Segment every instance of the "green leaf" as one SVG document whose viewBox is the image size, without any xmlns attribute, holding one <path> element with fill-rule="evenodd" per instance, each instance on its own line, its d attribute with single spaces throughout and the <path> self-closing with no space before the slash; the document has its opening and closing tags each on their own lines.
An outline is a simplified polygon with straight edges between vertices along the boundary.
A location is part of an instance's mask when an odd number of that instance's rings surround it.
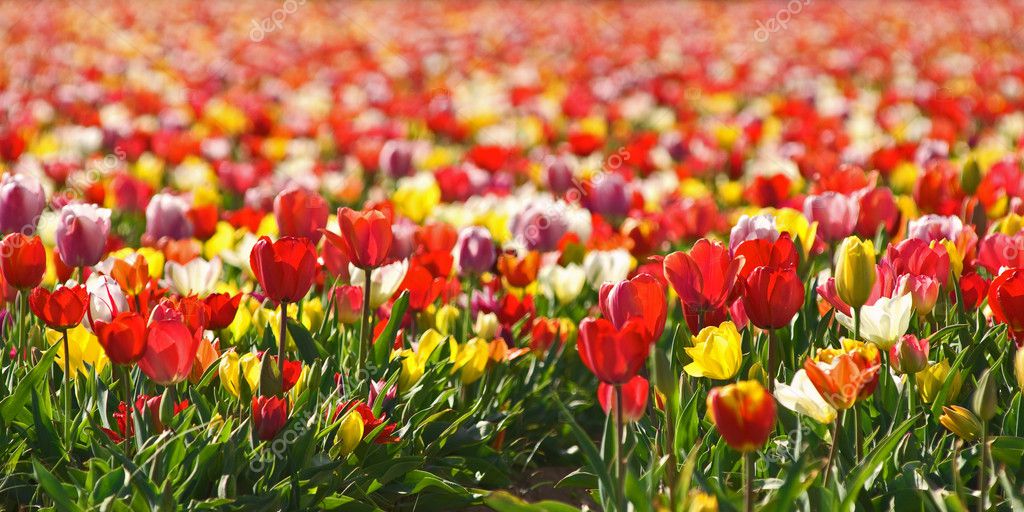
<svg viewBox="0 0 1024 512">
<path fill-rule="evenodd" d="M 58 510 L 67 511 L 77 511 L 81 509 L 72 499 L 62 484 L 41 464 L 37 460 L 33 458 L 32 463 L 36 479 L 42 488 L 53 501 Z"/>
<path fill-rule="evenodd" d="M 498 512 L 579 512 L 579 509 L 563 503 L 549 500 L 542 501 L 531 504 L 524 501 L 504 491 L 495 491 L 487 495 L 484 499 L 484 504 Z"/>
<path fill-rule="evenodd" d="M 868 480 L 881 466 L 896 447 L 900 440 L 921 417 L 920 412 L 904 422 L 889 435 L 880 442 L 868 453 L 860 464 L 856 466 L 845 481 L 848 493 L 845 497 L 840 508 L 844 510 L 853 510 L 858 495 Z"/>
<path fill-rule="evenodd" d="M 289 318 L 287 322 L 287 329 L 291 340 L 295 343 L 302 361 L 307 364 L 313 364 L 320 354 L 311 333 L 300 323 L 293 319 Z"/>
<path fill-rule="evenodd" d="M 372 349 L 373 351 L 373 361 L 376 366 L 380 367 L 386 364 L 391 350 L 392 344 L 390 340 L 393 340 L 398 330 L 408 306 L 409 300 L 409 291 L 403 291 L 392 307 L 390 316 L 387 323 L 380 336 L 375 339 Z"/>
<path fill-rule="evenodd" d="M 599 451 L 587 434 L 576 421 L 572 413 L 556 396 L 552 398 L 561 411 L 566 422 L 575 435 L 578 444 L 591 470 L 593 470 L 599 481 L 609 492 L 615 488 L 612 478 L 601 456 Z"/>
<path fill-rule="evenodd" d="M 59 343 L 50 347 L 36 365 L 18 384 L 13 393 L 0 403 L 0 415 L 5 423 L 9 423 L 21 414 L 31 399 L 31 393 L 34 389 L 42 395 L 43 391 L 43 385 L 53 360 L 61 347 Z"/>
</svg>

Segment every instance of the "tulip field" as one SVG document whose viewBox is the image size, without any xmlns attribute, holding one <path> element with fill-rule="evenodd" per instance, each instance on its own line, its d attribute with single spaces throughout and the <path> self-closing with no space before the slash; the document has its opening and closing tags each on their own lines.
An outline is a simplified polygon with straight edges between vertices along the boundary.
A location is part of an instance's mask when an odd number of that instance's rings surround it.
<svg viewBox="0 0 1024 512">
<path fill-rule="evenodd" d="M 0 7 L 0 511 L 280 510 L 570 512 L 796 510 L 1024 511 L 1024 3 L 1008 1 L 497 2 L 460 0 L 420 2 L 7 0 Z"/>
</svg>

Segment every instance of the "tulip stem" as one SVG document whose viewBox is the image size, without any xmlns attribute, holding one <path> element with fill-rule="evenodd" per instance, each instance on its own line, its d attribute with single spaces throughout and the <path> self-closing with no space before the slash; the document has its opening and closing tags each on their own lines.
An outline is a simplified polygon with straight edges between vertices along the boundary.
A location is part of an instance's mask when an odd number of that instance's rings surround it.
<svg viewBox="0 0 1024 512">
<path fill-rule="evenodd" d="M 988 489 L 988 469 L 990 456 L 990 452 L 988 444 L 988 422 L 983 420 L 982 425 L 981 448 L 981 466 L 979 470 L 979 500 L 977 508 L 978 512 L 984 512 L 986 509 L 986 500 Z"/>
<path fill-rule="evenodd" d="M 278 367 L 282 393 L 284 389 L 284 374 L 285 352 L 287 337 L 287 303 L 283 300 L 280 305 L 280 322 L 278 360 Z"/>
<path fill-rule="evenodd" d="M 754 476 L 754 463 L 752 451 L 746 451 L 743 455 L 743 475 L 744 497 L 744 512 L 752 512 L 754 509 L 753 482 Z"/>
<path fill-rule="evenodd" d="M 916 386 L 916 377 L 914 373 L 908 373 L 907 375 L 908 379 L 905 387 L 906 389 L 908 400 L 908 415 L 913 416 L 916 408 L 915 398 Z"/>
<path fill-rule="evenodd" d="M 845 415 L 845 410 L 841 410 L 833 423 L 832 438 L 832 442 L 824 470 L 823 484 L 826 488 L 830 479 L 831 468 L 834 460 L 837 447 L 840 441 L 841 425 Z"/>
<path fill-rule="evenodd" d="M 852 310 L 854 321 L 854 330 L 853 337 L 856 341 L 860 339 L 860 329 L 861 317 L 860 308 L 852 308 Z"/>
<path fill-rule="evenodd" d="M 618 486 L 617 493 L 618 509 L 621 512 L 627 511 L 625 495 L 625 483 L 626 477 L 623 462 L 621 455 L 624 431 L 624 426 L 622 409 L 623 405 L 623 395 L 621 383 L 614 386 L 615 394 L 615 426 L 614 433 L 615 441 L 613 447 L 613 456 L 615 460 L 615 470 Z"/>
<path fill-rule="evenodd" d="M 70 371 L 69 342 L 68 343 L 67 328 L 61 330 L 62 336 L 62 341 L 64 353 L 64 378 L 65 384 L 63 401 L 64 411 L 65 438 L 68 439 L 69 445 L 68 454 L 71 450 L 70 431 L 70 396 L 72 384 L 71 380 Z"/>
<path fill-rule="evenodd" d="M 774 393 L 774 387 L 778 372 L 778 368 L 779 364 L 776 334 L 774 329 L 769 329 L 768 331 L 768 381 L 767 386 L 770 393 Z"/>
<path fill-rule="evenodd" d="M 366 268 L 364 272 L 363 298 L 362 309 L 362 318 L 360 332 L 360 339 L 358 340 L 356 354 L 356 378 L 358 378 L 363 366 L 364 350 L 369 346 L 371 335 L 369 331 L 371 288 L 371 279 L 372 269 Z"/>
</svg>

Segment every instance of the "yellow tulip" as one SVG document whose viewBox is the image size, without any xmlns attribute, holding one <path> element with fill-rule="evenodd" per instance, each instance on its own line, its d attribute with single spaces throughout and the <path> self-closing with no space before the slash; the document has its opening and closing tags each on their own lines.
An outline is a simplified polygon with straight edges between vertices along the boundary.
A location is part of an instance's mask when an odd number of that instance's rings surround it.
<svg viewBox="0 0 1024 512">
<path fill-rule="evenodd" d="M 857 236 L 850 236 L 843 240 L 836 253 L 835 279 L 837 292 L 842 300 L 852 308 L 858 309 L 865 304 L 870 294 L 876 279 L 875 260 L 875 250 L 872 241 L 861 241 Z"/>
<path fill-rule="evenodd" d="M 783 208 L 776 211 L 772 212 L 776 220 L 776 227 L 779 232 L 788 232 L 794 240 L 798 240 L 805 255 L 809 254 L 815 242 L 818 222 L 811 222 L 800 212 L 791 208 Z"/>
<path fill-rule="evenodd" d="M 930 245 L 933 249 L 937 243 L 943 246 L 949 256 L 951 276 L 947 276 L 944 283 L 952 287 L 953 283 L 950 279 L 958 281 L 962 275 L 963 267 L 963 257 L 960 252 L 955 243 L 949 240 L 944 239 L 938 242 L 932 241 Z"/>
<path fill-rule="evenodd" d="M 421 335 L 414 350 L 407 349 L 398 354 L 402 357 L 402 368 L 398 383 L 399 391 L 404 392 L 412 388 L 419 380 L 425 371 L 426 365 L 434 351 L 444 341 L 446 336 L 433 329 L 429 329 Z"/>
<path fill-rule="evenodd" d="M 935 400 L 951 370 L 951 367 L 948 360 L 943 360 L 930 366 L 916 375 L 916 381 L 919 394 L 923 402 L 927 403 L 931 403 Z M 958 374 L 953 377 L 947 397 L 947 401 L 952 401 L 958 396 L 962 385 L 962 377 Z"/>
<path fill-rule="evenodd" d="M 353 410 L 346 413 L 341 420 L 335 437 L 335 441 L 331 455 L 338 458 L 343 458 L 350 454 L 360 443 L 364 435 L 365 426 L 361 416 L 357 411 Z"/>
<path fill-rule="evenodd" d="M 86 365 L 93 367 L 100 373 L 109 361 L 97 338 L 82 325 L 80 325 L 68 330 L 68 340 L 69 370 L 71 378 L 76 378 L 80 375 L 85 375 L 87 371 Z M 47 329 L 46 335 L 48 341 L 51 345 L 62 343 L 62 335 L 58 331 Z M 63 371 L 65 367 L 64 351 L 62 347 L 58 351 L 54 362 Z"/>
<path fill-rule="evenodd" d="M 434 317 L 434 327 L 440 334 L 449 335 L 453 333 L 461 316 L 461 310 L 449 304 L 445 304 L 436 310 Z"/>
<path fill-rule="evenodd" d="M 431 174 L 427 173 L 422 173 L 412 177 L 400 179 L 392 196 L 393 203 L 396 211 L 408 217 L 416 223 L 422 223 L 426 218 L 440 202 L 441 194 L 439 187 Z"/>
<path fill-rule="evenodd" d="M 999 220 L 993 228 L 993 231 L 1005 234 L 1005 235 L 1012 236 L 1020 232 L 1024 226 L 1024 216 L 1011 212 L 1003 218 Z"/>
<path fill-rule="evenodd" d="M 718 380 L 728 380 L 735 376 L 739 370 L 742 362 L 741 336 L 733 323 L 728 321 L 718 326 L 708 326 L 701 330 L 697 336 L 692 337 L 694 347 L 685 347 L 685 353 L 694 360 L 683 368 L 687 374 L 696 377 L 705 377 Z"/>
<path fill-rule="evenodd" d="M 475 321 L 473 328 L 473 332 L 479 337 L 485 339 L 494 339 L 500 327 L 500 323 L 497 317 L 494 313 L 489 313 L 479 312 Z"/>
<path fill-rule="evenodd" d="M 939 419 L 940 423 L 950 431 L 966 441 L 977 441 L 981 436 L 983 426 L 980 419 L 976 415 L 966 408 L 954 405 L 949 407 L 943 406 L 943 413 Z"/>
<path fill-rule="evenodd" d="M 255 353 L 245 353 L 240 356 L 232 350 L 224 354 L 218 367 L 218 374 L 222 387 L 236 398 L 240 398 L 240 376 L 244 376 L 250 392 L 256 390 L 259 384 L 261 369 L 261 361 Z"/>
<path fill-rule="evenodd" d="M 480 338 L 474 338 L 460 346 L 451 338 L 449 342 L 453 367 L 451 372 L 461 371 L 460 378 L 463 384 L 471 384 L 483 376 L 490 358 L 491 347 L 489 342 Z"/>
</svg>

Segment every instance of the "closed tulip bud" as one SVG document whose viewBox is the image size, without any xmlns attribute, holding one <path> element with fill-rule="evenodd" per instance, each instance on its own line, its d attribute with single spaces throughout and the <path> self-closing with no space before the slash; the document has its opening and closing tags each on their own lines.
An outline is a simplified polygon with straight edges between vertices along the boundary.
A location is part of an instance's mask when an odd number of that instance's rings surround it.
<svg viewBox="0 0 1024 512">
<path fill-rule="evenodd" d="M 147 323 L 146 318 L 134 312 L 124 311 L 117 314 L 108 321 L 93 320 L 93 328 L 100 344 L 111 361 L 115 364 L 128 365 L 136 362 L 143 356 L 147 345 Z"/>
<path fill-rule="evenodd" d="M 622 328 L 618 330 L 609 320 L 586 318 L 580 324 L 577 348 L 582 362 L 600 381 L 611 384 L 623 384 L 636 375 L 646 362 L 652 344 L 649 340 L 641 320 L 633 319 L 626 322 Z"/>
<path fill-rule="evenodd" d="M 938 296 L 940 284 L 935 278 L 924 275 L 917 275 L 905 274 L 898 279 L 895 292 L 899 295 L 909 294 L 912 298 L 913 308 L 919 316 L 924 316 L 929 314 L 933 309 L 936 303 Z"/>
<path fill-rule="evenodd" d="M 465 227 L 459 234 L 453 253 L 460 274 L 479 274 L 491 270 L 498 256 L 496 247 L 489 231 L 481 226 Z"/>
<path fill-rule="evenodd" d="M 487 340 L 493 340 L 497 335 L 500 325 L 498 318 L 494 313 L 487 313 L 479 312 L 475 321 L 473 330 L 477 337 Z"/>
<path fill-rule="evenodd" d="M 281 192 L 274 200 L 274 213 L 281 236 L 290 236 L 309 239 L 315 245 L 323 236 L 321 231 L 326 227 L 329 214 L 328 204 L 317 192 L 308 190 L 302 187 L 292 186 Z"/>
<path fill-rule="evenodd" d="M 335 307 L 336 317 L 342 324 L 351 325 L 359 321 L 361 317 L 363 294 L 362 286 L 342 285 L 334 288 L 333 293 L 333 298 Z"/>
<path fill-rule="evenodd" d="M 630 319 L 639 319 L 644 326 L 650 341 L 656 342 L 663 334 L 667 312 L 666 290 L 655 277 L 645 273 L 616 283 L 606 282 L 599 288 L 599 305 L 603 316 L 611 321 L 618 328 L 622 328 Z"/>
<path fill-rule="evenodd" d="M 30 237 L 20 233 L 13 233 L 5 236 L 0 244 L 0 270 L 7 285 L 20 290 L 26 290 L 39 286 L 46 270 L 46 251 L 39 236 Z"/>
<path fill-rule="evenodd" d="M 191 238 L 195 227 L 189 217 L 190 204 L 188 200 L 183 197 L 167 193 L 161 193 L 153 196 L 146 207 L 146 228 L 145 235 L 146 239 L 154 241 L 164 238 L 179 240 Z"/>
<path fill-rule="evenodd" d="M 972 397 L 972 410 L 982 421 L 990 421 L 996 414 L 998 406 L 997 385 L 992 379 L 990 369 L 986 369 L 979 380 L 977 387 Z"/>
<path fill-rule="evenodd" d="M 876 277 L 875 260 L 876 256 L 873 244 L 870 240 L 862 241 L 854 235 L 843 240 L 836 253 L 835 278 L 837 291 L 841 299 L 852 308 L 859 308 L 866 303 L 871 293 Z"/>
<path fill-rule="evenodd" d="M 660 351 L 656 350 L 654 353 L 654 366 L 653 370 L 654 380 L 654 384 L 657 392 L 666 396 L 671 396 L 675 393 L 678 384 L 677 379 L 678 376 L 673 373 L 671 368 L 671 364 L 665 351 Z"/>
<path fill-rule="evenodd" d="M 337 458 L 343 458 L 348 456 L 360 443 L 364 435 L 365 426 L 361 416 L 357 411 L 353 410 L 347 413 L 340 421 L 338 429 L 335 435 L 335 440 L 331 455 Z"/>
<path fill-rule="evenodd" d="M 93 204 L 72 203 L 64 206 L 61 210 L 56 232 L 56 239 L 57 251 L 63 263 L 70 267 L 84 267 L 94 265 L 99 262 L 105 251 L 111 225 L 111 210 L 100 208 Z"/>
<path fill-rule="evenodd" d="M 899 374 L 915 374 L 924 370 L 928 365 L 928 360 L 930 345 L 928 339 L 918 339 L 914 334 L 905 334 L 890 350 L 890 361 L 895 371 Z"/>
<path fill-rule="evenodd" d="M 34 178 L 25 174 L 16 174 L 6 173 L 0 183 L 0 233 L 20 233 L 28 235 L 34 234 L 40 217 L 46 205 L 46 195 L 40 183 Z"/>
<path fill-rule="evenodd" d="M 1014 359 L 1014 373 L 1019 387 L 1024 391 L 1024 348 L 1021 348 L 1016 351 Z"/>
<path fill-rule="evenodd" d="M 938 395 L 951 371 L 951 367 L 948 360 L 943 360 L 929 366 L 924 370 L 918 373 L 916 382 L 920 396 L 925 403 L 930 403 L 934 402 Z M 960 374 L 955 374 L 952 379 L 946 398 L 947 403 L 956 399 L 959 395 L 962 385 L 962 378 Z"/>
<path fill-rule="evenodd" d="M 571 263 L 564 267 L 555 265 L 547 267 L 540 273 L 539 279 L 550 294 L 557 300 L 559 304 L 565 304 L 571 302 L 576 299 L 582 291 L 586 281 L 586 276 L 584 270 L 577 264 Z"/>
<path fill-rule="evenodd" d="M 438 308 L 434 316 L 434 320 L 433 327 L 442 334 L 447 335 L 454 334 L 456 326 L 460 325 L 458 321 L 462 314 L 461 309 L 449 304 L 444 304 Z"/>
<path fill-rule="evenodd" d="M 190 331 L 184 322 L 175 320 L 160 320 L 152 323 L 147 333 L 145 350 L 139 362 L 139 366 L 143 373 L 156 383 L 165 386 L 175 385 L 185 379 L 189 374 L 195 361 L 198 347 L 201 338 L 202 330 Z"/>
<path fill-rule="evenodd" d="M 648 380 L 638 375 L 626 383 L 621 385 L 622 393 L 622 408 L 624 421 L 631 422 L 637 421 L 644 416 L 649 396 L 650 388 Z M 616 400 L 614 386 L 601 382 L 598 389 L 598 400 L 606 415 L 615 413 Z"/>
<path fill-rule="evenodd" d="M 943 412 L 939 419 L 940 423 L 951 432 L 966 441 L 976 441 L 981 438 L 983 427 L 981 420 L 966 408 L 954 405 L 955 406 L 942 406 Z"/>
<path fill-rule="evenodd" d="M 711 420 L 722 437 L 731 448 L 744 453 L 758 450 L 767 442 L 776 421 L 776 407 L 772 396 L 758 381 L 741 381 L 734 384 L 713 388 L 707 397 L 707 405 Z"/>
<path fill-rule="evenodd" d="M 255 396 L 252 400 L 252 416 L 255 434 L 260 441 L 268 441 L 273 439 L 287 423 L 289 406 L 286 399 L 277 397 Z"/>
<path fill-rule="evenodd" d="M 962 172 L 960 182 L 961 188 L 967 195 L 973 195 L 980 184 L 982 176 L 980 167 L 975 159 L 971 158 L 965 164 Z"/>
</svg>

